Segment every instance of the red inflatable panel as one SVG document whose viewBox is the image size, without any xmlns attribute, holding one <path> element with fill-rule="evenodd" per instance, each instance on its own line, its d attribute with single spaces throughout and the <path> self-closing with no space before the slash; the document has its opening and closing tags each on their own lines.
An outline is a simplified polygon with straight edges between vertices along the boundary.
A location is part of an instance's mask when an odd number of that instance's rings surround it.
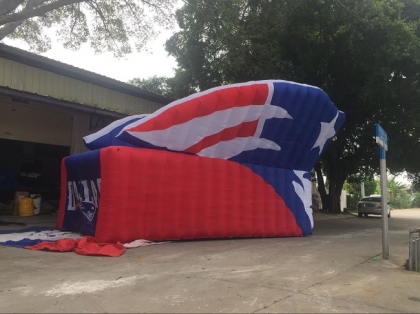
<svg viewBox="0 0 420 314">
<path fill-rule="evenodd" d="M 145 239 L 154 241 L 205 238 L 254 237 L 300 236 L 302 232 L 283 200 L 261 177 L 248 168 L 235 162 L 166 151 L 113 146 L 100 150 L 101 176 L 100 196 L 95 235 L 100 242 L 128 242 L 138 239 Z"/>
</svg>

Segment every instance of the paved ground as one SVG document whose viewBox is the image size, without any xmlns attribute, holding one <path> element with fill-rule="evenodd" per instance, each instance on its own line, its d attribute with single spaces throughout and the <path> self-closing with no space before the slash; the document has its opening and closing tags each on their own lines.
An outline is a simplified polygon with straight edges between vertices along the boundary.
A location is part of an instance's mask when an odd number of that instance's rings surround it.
<svg viewBox="0 0 420 314">
<path fill-rule="evenodd" d="M 216 240 L 176 242 L 128 250 L 125 254 L 118 258 L 81 256 L 74 253 L 39 252 L 0 246 L 0 313 L 32 313 L 109 312 L 115 313 L 144 312 L 230 312 L 303 312 L 307 313 L 322 312 L 370 312 L 375 313 L 420 312 L 420 273 L 406 270 L 404 265 L 408 257 L 408 229 L 420 227 L 420 210 L 393 210 L 389 225 L 390 260 L 382 260 L 381 217 L 358 218 L 350 215 L 332 215 L 316 213 L 314 235 L 310 237 L 294 238 Z M 54 223 L 55 217 L 49 216 L 31 217 L 0 217 L 3 220 L 25 221 L 30 224 L 49 225 Z"/>
</svg>

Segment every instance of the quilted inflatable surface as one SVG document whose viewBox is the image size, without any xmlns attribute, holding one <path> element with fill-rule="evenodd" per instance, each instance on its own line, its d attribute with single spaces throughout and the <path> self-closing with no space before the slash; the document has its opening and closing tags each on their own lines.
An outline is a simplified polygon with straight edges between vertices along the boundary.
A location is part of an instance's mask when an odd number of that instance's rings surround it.
<svg viewBox="0 0 420 314">
<path fill-rule="evenodd" d="M 62 194 L 58 223 L 60 229 L 77 231 L 97 237 L 101 241 L 129 241 L 141 238 L 149 240 L 169 240 L 203 238 L 304 236 L 312 234 L 311 182 L 309 172 L 344 122 L 344 114 L 338 111 L 327 95 L 319 88 L 287 81 L 272 80 L 230 85 L 211 89 L 174 102 L 151 114 L 128 117 L 115 122 L 103 130 L 84 138 L 86 145 L 95 151 L 67 157 L 62 163 Z"/>
</svg>

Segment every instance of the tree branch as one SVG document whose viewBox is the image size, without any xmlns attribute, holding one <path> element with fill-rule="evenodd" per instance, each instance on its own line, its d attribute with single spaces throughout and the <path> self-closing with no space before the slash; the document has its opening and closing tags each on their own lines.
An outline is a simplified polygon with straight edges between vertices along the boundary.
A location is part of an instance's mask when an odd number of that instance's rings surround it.
<svg viewBox="0 0 420 314">
<path fill-rule="evenodd" d="M 4 39 L 7 36 L 15 31 L 17 27 L 18 27 L 25 21 L 23 20 L 19 21 L 6 24 L 5 26 L 0 29 L 0 40 Z M 29 0 L 29 1 L 24 9 L 24 10 L 28 10 L 31 9 L 36 6 L 43 3 L 44 2 L 48 0 Z"/>
<path fill-rule="evenodd" d="M 10 23 L 9 23 L 1 28 L 0 29 L 0 41 L 4 39 L 7 36 L 15 31 L 17 27 L 19 27 L 24 21 L 24 20 L 16 22 Z"/>
<path fill-rule="evenodd" d="M 141 25 L 142 25 L 142 22 L 136 13 L 129 1 L 125 0 L 123 0 L 131 12 L 133 16 L 140 26 Z M 145 27 L 142 26 L 142 28 L 144 31 L 150 35 L 150 34 L 149 30 Z"/>
<path fill-rule="evenodd" d="M 76 17 L 73 21 L 72 26 L 71 24 L 71 28 L 69 34 L 70 40 L 72 39 L 73 31 L 75 26 L 77 22 L 77 18 Z M 72 5 L 72 10 L 74 10 L 74 5 Z"/>
<path fill-rule="evenodd" d="M 0 15 L 4 15 L 8 14 L 12 12 L 20 5 L 25 1 L 23 0 L 0 0 Z"/>
<path fill-rule="evenodd" d="M 154 9 L 158 11 L 168 20 L 171 18 L 169 17 L 168 17 L 165 13 L 159 6 L 149 2 L 150 1 L 142 0 L 140 1 L 146 4 L 151 7 L 156 8 Z"/>
<path fill-rule="evenodd" d="M 107 20 L 100 8 L 95 1 L 96 0 L 92 0 L 87 2 L 96 12 L 100 17 L 103 24 L 104 28 L 110 37 L 116 48 L 119 53 L 121 54 L 121 52 L 116 42 L 112 33 L 107 26 Z"/>
<path fill-rule="evenodd" d="M 21 21 L 37 16 L 41 16 L 49 12 L 60 8 L 69 5 L 82 2 L 85 2 L 85 0 L 59 0 L 52 3 L 47 4 L 43 6 L 32 10 L 32 9 L 27 10 L 25 7 L 21 12 L 8 15 L 0 17 L 0 25 L 4 25 L 9 23 Z"/>
</svg>

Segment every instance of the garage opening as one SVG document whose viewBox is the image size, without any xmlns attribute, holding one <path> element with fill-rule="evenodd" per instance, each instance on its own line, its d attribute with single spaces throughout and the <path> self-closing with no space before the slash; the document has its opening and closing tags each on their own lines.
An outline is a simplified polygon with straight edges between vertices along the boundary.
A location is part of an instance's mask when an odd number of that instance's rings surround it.
<svg viewBox="0 0 420 314">
<path fill-rule="evenodd" d="M 28 192 L 28 194 L 40 194 L 45 211 L 55 211 L 58 207 L 58 203 L 60 196 L 60 170 L 61 160 L 70 154 L 70 147 L 57 145 L 38 143 L 23 141 L 4 139 L 0 139 L 0 215 L 4 215 L 13 214 L 15 194 L 18 191 Z"/>
</svg>

